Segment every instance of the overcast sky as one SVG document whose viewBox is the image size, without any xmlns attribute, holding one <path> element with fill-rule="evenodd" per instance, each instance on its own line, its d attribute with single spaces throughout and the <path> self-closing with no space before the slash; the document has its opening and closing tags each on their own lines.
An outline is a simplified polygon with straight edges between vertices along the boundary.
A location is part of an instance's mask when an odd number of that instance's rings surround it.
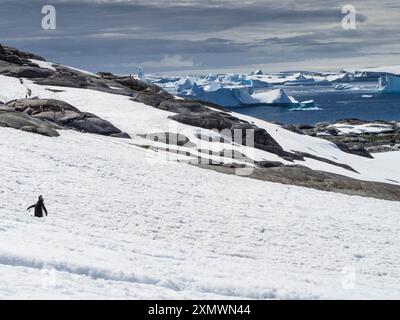
<svg viewBox="0 0 400 320">
<path fill-rule="evenodd" d="M 266 71 L 291 70 L 335 70 L 345 67 L 358 67 L 400 64 L 400 0 L 351 0 L 347 1 L 329 0 L 282 0 L 278 1 L 262 0 L 180 0 L 176 1 L 156 0 L 0 0 L 0 42 L 43 55 L 48 60 L 95 71 L 110 71 L 118 73 L 135 73 L 139 65 L 144 66 L 145 72 L 158 73 L 180 73 L 219 71 L 237 71 L 248 72 L 260 68 Z M 49 32 L 41 29 L 42 7 L 45 3 L 54 5 L 57 11 L 57 29 Z M 344 30 L 341 25 L 342 16 L 341 7 L 351 3 L 357 10 L 357 30 Z"/>
</svg>

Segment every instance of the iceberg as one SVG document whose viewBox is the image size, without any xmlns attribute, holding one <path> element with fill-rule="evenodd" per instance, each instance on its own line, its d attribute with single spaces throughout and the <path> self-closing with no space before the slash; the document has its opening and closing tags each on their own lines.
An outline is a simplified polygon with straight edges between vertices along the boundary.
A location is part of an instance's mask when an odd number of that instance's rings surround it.
<svg viewBox="0 0 400 320">
<path fill-rule="evenodd" d="M 195 79 L 190 77 L 185 77 L 183 78 L 182 78 L 178 81 L 175 84 L 175 89 L 178 93 L 182 92 L 186 90 L 190 90 L 193 86 L 195 83 Z"/>
<path fill-rule="evenodd" d="M 215 81 L 219 78 L 213 73 L 211 73 L 207 75 L 205 79 L 208 81 Z"/>
<path fill-rule="evenodd" d="M 380 76 L 379 81 L 378 90 L 382 93 L 400 93 L 400 76 L 392 75 L 391 75 Z"/>
<path fill-rule="evenodd" d="M 247 75 L 241 74 L 229 74 L 225 76 L 220 78 L 220 81 L 227 84 L 237 84 L 247 86 L 253 86 L 253 84 L 252 80 L 247 77 Z"/>
<path fill-rule="evenodd" d="M 194 98 L 202 100 L 207 101 L 227 107 L 232 106 L 236 106 L 251 103 L 252 101 L 251 97 L 252 89 L 246 86 L 238 87 L 239 86 L 228 87 L 224 87 L 220 84 L 216 82 L 210 83 L 203 87 L 194 82 L 192 86 L 189 90 L 183 90 L 177 94 L 182 97 Z"/>
<path fill-rule="evenodd" d="M 331 82 L 327 80 L 316 80 L 313 78 L 309 78 L 299 77 L 299 79 L 286 81 L 284 85 L 287 86 L 331 86 Z"/>
<path fill-rule="evenodd" d="M 252 76 L 250 76 L 249 79 L 251 80 L 253 88 L 265 88 L 273 86 L 270 84 L 264 76 L 254 75 Z"/>
<path fill-rule="evenodd" d="M 342 73 L 340 74 L 333 74 L 326 76 L 326 80 L 330 81 L 331 82 L 350 82 L 354 81 L 354 77 L 352 74 L 346 73 Z"/>
</svg>

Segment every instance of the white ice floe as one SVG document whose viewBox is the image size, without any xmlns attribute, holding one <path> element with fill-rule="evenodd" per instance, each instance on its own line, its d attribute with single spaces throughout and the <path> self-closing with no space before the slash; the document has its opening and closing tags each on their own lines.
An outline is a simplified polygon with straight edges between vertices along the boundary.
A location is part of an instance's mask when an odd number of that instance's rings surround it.
<svg viewBox="0 0 400 320">
<path fill-rule="evenodd" d="M 99 75 L 95 74 L 95 73 L 84 70 L 77 68 L 69 66 L 61 65 L 59 66 L 65 67 L 78 72 L 91 76 L 95 77 L 99 77 Z M 52 64 L 56 66 L 59 64 Z"/>
<path fill-rule="evenodd" d="M 278 89 L 260 93 L 254 93 L 253 86 L 237 85 L 230 85 L 215 81 L 207 82 L 199 86 L 194 78 L 186 78 L 177 82 L 175 87 L 179 96 L 194 98 L 218 104 L 229 107 L 257 104 L 280 104 L 284 105 L 298 103 L 295 98 L 289 97 L 283 89 Z"/>
<path fill-rule="evenodd" d="M 397 298 L 400 276 L 397 266 L 400 254 L 398 203 L 344 195 L 220 174 L 183 164 L 157 161 L 158 154 L 138 148 L 127 141 L 64 130 L 59 138 L 54 139 L 0 127 L 1 178 L 0 183 L 0 298 L 79 299 L 226 299 L 249 298 L 254 299 L 355 298 Z M 41 220 L 33 218 L 25 211 L 38 193 L 44 195 L 49 217 Z M 390 161 L 397 164 L 399 154 L 394 152 Z M 114 118 L 118 118 L 118 111 L 114 109 Z"/>
</svg>

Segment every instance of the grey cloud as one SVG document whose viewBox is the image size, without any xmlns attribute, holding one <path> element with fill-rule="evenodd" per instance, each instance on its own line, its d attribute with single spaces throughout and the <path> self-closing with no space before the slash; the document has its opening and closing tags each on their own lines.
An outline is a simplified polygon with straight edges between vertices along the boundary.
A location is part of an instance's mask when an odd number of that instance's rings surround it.
<svg viewBox="0 0 400 320">
<path fill-rule="evenodd" d="M 358 11 L 357 19 L 359 26 L 356 31 L 346 31 L 340 28 L 342 1 L 305 0 L 301 2 L 292 0 L 274 1 L 255 0 L 244 4 L 234 0 L 223 1 L 159 1 L 67 0 L 52 0 L 57 9 L 58 29 L 53 32 L 45 32 L 40 28 L 41 6 L 49 1 L 35 0 L 28 1 L 14 0 L 2 0 L 0 4 L 0 39 L 23 49 L 36 52 L 56 61 L 96 71 L 108 69 L 115 72 L 132 72 L 132 66 L 144 63 L 151 72 L 181 70 L 178 63 L 165 67 L 166 56 L 179 56 L 184 61 L 196 61 L 195 65 L 210 69 L 225 68 L 274 62 L 297 61 L 304 59 L 321 58 L 325 59 L 370 54 L 379 45 L 383 52 L 389 46 L 391 52 L 399 51 L 397 31 L 400 24 L 393 16 L 393 9 L 388 9 L 385 21 L 381 21 L 386 5 L 392 8 L 395 2 L 387 0 L 382 5 L 369 1 L 352 0 Z M 381 15 L 374 15 L 374 5 L 379 7 Z"/>
</svg>

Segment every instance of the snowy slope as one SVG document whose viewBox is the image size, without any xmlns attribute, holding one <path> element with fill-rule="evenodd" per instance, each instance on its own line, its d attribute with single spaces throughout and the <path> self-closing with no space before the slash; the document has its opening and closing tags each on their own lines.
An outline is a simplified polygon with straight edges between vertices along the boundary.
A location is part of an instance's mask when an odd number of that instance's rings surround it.
<svg viewBox="0 0 400 320">
<path fill-rule="evenodd" d="M 0 128 L 1 179 L 0 188 L 0 298 L 278 298 L 399 298 L 400 274 L 396 264 L 400 257 L 399 245 L 400 217 L 398 213 L 398 203 L 343 195 L 225 175 L 174 162 L 164 162 L 158 153 L 136 147 L 127 141 L 63 130 L 60 137 L 54 139 L 10 129 Z M 50 217 L 40 220 L 30 217 L 25 210 L 37 194 L 44 194 Z"/>
<path fill-rule="evenodd" d="M 174 113 L 160 110 L 140 103 L 131 101 L 128 97 L 91 90 L 61 87 L 39 86 L 25 79 L 22 86 L 15 78 L 3 77 L 0 86 L 0 95 L 6 94 L 8 88 L 16 84 L 17 90 L 12 94 L 14 98 L 18 97 L 24 98 L 27 91 L 31 92 L 31 96 L 59 99 L 68 102 L 82 111 L 93 113 L 112 123 L 123 131 L 131 135 L 135 143 L 145 145 L 153 145 L 159 147 L 165 147 L 165 145 L 136 137 L 137 134 L 147 134 L 163 132 L 173 132 L 185 135 L 200 148 L 216 151 L 227 149 L 237 150 L 245 154 L 250 158 L 257 161 L 265 160 L 274 161 L 279 161 L 285 164 L 291 163 L 274 154 L 253 148 L 247 148 L 237 144 L 209 143 L 197 138 L 196 134 L 201 132 L 209 135 L 216 134 L 211 131 L 185 125 L 169 120 L 168 117 Z M 358 173 L 353 172 L 334 165 L 308 158 L 304 161 L 295 161 L 295 163 L 306 166 L 312 169 L 335 173 L 362 180 L 395 183 L 400 180 L 400 166 L 392 166 L 392 161 L 382 157 L 370 159 L 342 152 L 334 144 L 322 139 L 298 134 L 288 131 L 275 124 L 237 113 L 231 113 L 235 116 L 263 128 L 287 151 L 297 151 L 304 152 L 350 166 L 355 169 Z M 191 157 L 178 156 L 182 160 L 190 161 Z M 175 147 L 176 150 L 188 151 L 186 147 Z M 169 154 L 165 156 L 176 160 L 176 155 Z M 195 150 L 189 150 L 195 155 L 201 155 Z M 227 162 L 232 162 L 232 159 L 218 159 Z M 214 158 L 201 153 L 203 158 Z M 48 90 L 57 88 L 56 92 Z"/>
<path fill-rule="evenodd" d="M 8 77 L 1 75 L 0 76 L 0 102 L 4 103 L 14 99 L 23 98 L 25 98 L 27 94 L 27 88 L 21 84 L 20 80 L 16 78 Z"/>
<path fill-rule="evenodd" d="M 107 120 L 134 137 L 131 141 L 63 130 L 60 137 L 52 138 L 0 127 L 0 220 L 0 298 L 248 298 L 398 298 L 400 294 L 400 272 L 396 266 L 400 256 L 398 234 L 400 230 L 398 203 L 350 196 L 220 174 L 169 160 L 174 159 L 188 160 L 185 156 L 171 155 L 143 148 L 137 145 L 163 145 L 135 136 L 144 133 L 173 132 L 184 134 L 201 148 L 202 141 L 196 138 L 196 133 L 219 134 L 169 121 L 170 113 L 132 101 L 127 97 L 84 89 L 38 86 L 29 81 L 0 76 L 0 95 L 6 101 L 28 95 L 63 100 L 86 112 L 91 112 Z M 233 113 L 239 117 L 266 129 L 285 150 L 302 151 L 352 166 L 359 174 L 312 159 L 298 163 L 313 168 L 342 174 L 360 179 L 387 182 L 400 179 L 399 152 L 379 154 L 373 160 L 345 153 L 327 141 L 290 132 L 274 124 Z M 287 162 L 274 154 L 237 145 L 222 143 L 208 143 L 207 148 L 218 151 L 228 147 L 245 153 L 253 159 Z M 34 203 L 37 194 L 43 194 L 50 216 L 40 220 L 32 218 L 26 211 L 26 207 Z M 175 147 L 184 151 L 188 147 Z"/>
</svg>

